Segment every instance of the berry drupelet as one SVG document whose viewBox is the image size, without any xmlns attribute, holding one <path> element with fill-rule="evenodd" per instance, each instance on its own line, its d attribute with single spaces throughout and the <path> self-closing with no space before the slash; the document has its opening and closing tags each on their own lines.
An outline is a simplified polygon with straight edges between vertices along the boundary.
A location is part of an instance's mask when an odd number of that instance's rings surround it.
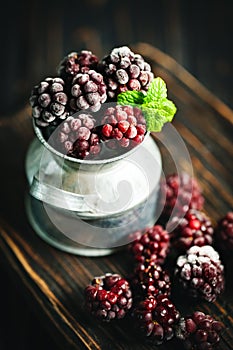
<svg viewBox="0 0 233 350">
<path fill-rule="evenodd" d="M 74 76 L 72 83 L 71 89 L 70 93 L 71 93 L 70 107 L 74 112 L 81 110 L 89 109 L 94 112 L 98 111 L 100 108 L 102 103 L 106 101 L 107 97 L 106 90 L 106 86 L 103 80 L 103 76 L 99 73 L 94 70 L 90 69 L 84 73 L 81 72 Z"/>
<path fill-rule="evenodd" d="M 131 308 L 132 306 L 132 293 L 128 281 L 123 278 L 118 274 L 105 273 L 107 274 L 99 277 L 95 277 L 90 285 L 87 286 L 85 290 L 86 307 L 91 314 L 103 321 L 109 321 L 113 319 L 122 319 Z"/>
<path fill-rule="evenodd" d="M 46 78 L 33 88 L 29 102 L 32 108 L 32 116 L 35 120 L 36 125 L 40 127 L 46 127 L 51 124 L 56 125 L 67 118 L 68 114 L 67 104 L 68 100 L 67 94 L 65 92 L 65 85 L 64 81 L 60 78 Z"/>
<path fill-rule="evenodd" d="M 173 338 L 174 334 L 174 327 L 179 320 L 180 315 L 173 303 L 169 299 L 167 295 L 160 294 L 156 297 L 150 296 L 146 297 L 143 301 L 141 301 L 137 304 L 133 310 L 132 315 L 135 322 L 135 327 L 139 330 L 141 334 L 145 336 L 148 341 L 155 345 L 161 344 Z"/>
<path fill-rule="evenodd" d="M 107 93 L 110 100 L 116 100 L 118 94 L 128 90 L 132 90 L 147 91 L 150 83 L 153 79 L 154 75 L 151 71 L 151 66 L 145 61 L 141 55 L 133 53 L 128 46 L 123 46 L 121 47 L 115 48 L 111 51 L 109 55 L 105 56 L 101 61 L 98 68 L 102 73 L 104 77 L 107 87 Z"/>
<path fill-rule="evenodd" d="M 178 281 L 183 288 L 188 291 L 191 296 L 201 298 L 210 302 L 214 302 L 219 295 L 223 292 L 224 288 L 224 268 L 219 258 L 219 254 L 215 251 L 213 247 L 207 245 L 202 247 L 194 246 L 189 249 L 185 255 L 180 256 L 177 260 L 175 271 L 175 275 Z"/>
<path fill-rule="evenodd" d="M 215 238 L 217 247 L 221 249 L 222 251 L 231 253 L 233 250 L 233 211 L 229 212 L 217 222 L 217 223 L 214 234 L 215 234 Z"/>
<path fill-rule="evenodd" d="M 133 234 L 134 240 L 129 247 L 130 251 L 133 255 L 136 262 L 145 264 L 150 261 L 159 264 L 163 264 L 167 256 L 169 250 L 170 238 L 169 233 L 165 230 L 164 230 L 162 226 L 158 225 L 154 225 L 154 226 L 147 229 L 143 231 L 138 231 Z"/>
<path fill-rule="evenodd" d="M 166 198 L 165 199 L 164 210 L 163 208 L 162 217 L 164 221 L 168 220 L 176 204 L 176 216 L 182 216 L 190 208 L 201 210 L 203 207 L 204 202 L 204 198 L 202 195 L 202 191 L 196 179 L 192 177 L 188 174 L 183 171 L 180 176 L 177 174 L 169 174 L 166 178 L 161 184 L 162 199 Z"/>
<path fill-rule="evenodd" d="M 197 246 L 211 245 L 213 240 L 213 234 L 214 230 L 210 219 L 205 213 L 198 210 L 193 209 L 189 209 L 185 215 L 182 219 L 175 217 L 172 219 L 171 224 L 175 224 L 176 228 L 171 232 L 171 245 L 179 251 L 183 253 L 192 246 L 196 245 Z"/>
<path fill-rule="evenodd" d="M 100 153 L 101 149 L 100 141 L 98 135 L 94 133 L 93 129 L 95 125 L 95 120 L 91 115 L 86 113 L 82 113 L 75 117 L 73 116 L 68 117 L 66 121 L 61 124 L 56 131 L 57 138 L 56 139 L 55 148 L 65 154 L 72 157 L 80 159 L 89 158 L 93 157 Z"/>
<path fill-rule="evenodd" d="M 205 313 L 196 310 L 193 314 L 181 319 L 176 327 L 176 337 L 184 342 L 185 349 L 198 350 L 211 350 L 216 347 L 220 340 L 220 335 L 224 325 L 220 322 L 215 320 L 212 316 L 204 314 Z"/>
</svg>

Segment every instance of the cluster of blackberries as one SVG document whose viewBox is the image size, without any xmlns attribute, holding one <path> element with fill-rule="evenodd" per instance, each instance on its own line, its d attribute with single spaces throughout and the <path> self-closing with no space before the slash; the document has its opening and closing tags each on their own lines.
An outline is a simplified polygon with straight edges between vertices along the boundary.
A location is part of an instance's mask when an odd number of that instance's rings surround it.
<svg viewBox="0 0 233 350">
<path fill-rule="evenodd" d="M 141 55 L 133 53 L 126 45 L 122 47 L 115 48 L 106 56 L 102 60 L 98 60 L 97 56 L 90 51 L 73 52 L 63 58 L 57 69 L 57 77 L 53 78 L 46 78 L 33 88 L 30 97 L 30 102 L 32 109 L 32 115 L 37 126 L 43 129 L 50 126 L 57 127 L 66 119 L 70 117 L 76 118 L 78 112 L 83 113 L 86 111 L 88 116 L 92 112 L 92 118 L 95 119 L 95 127 L 99 126 L 103 123 L 102 128 L 88 128 L 91 134 L 95 134 L 99 131 L 98 137 L 100 142 L 95 141 L 94 144 L 88 139 L 80 137 L 80 131 L 76 140 L 72 141 L 75 134 L 72 129 L 72 136 L 68 133 L 65 141 L 69 141 L 69 148 L 67 155 L 71 155 L 76 158 L 83 159 L 87 157 L 92 158 L 100 152 L 101 148 L 99 144 L 108 141 L 108 146 L 113 149 L 117 148 L 125 151 L 135 146 L 143 141 L 146 130 L 146 125 L 143 117 L 141 111 L 132 108 L 122 109 L 117 107 L 106 111 L 103 107 L 103 102 L 116 102 L 119 93 L 129 90 L 134 90 L 146 92 L 154 76 L 148 63 L 146 63 Z M 60 150 L 66 151 L 68 142 L 65 143 L 65 147 L 60 147 L 63 142 L 63 137 L 59 138 L 55 147 Z M 103 115 L 96 118 L 95 112 L 101 111 L 98 115 Z M 70 148 L 71 141 L 73 145 L 73 151 Z"/>
<path fill-rule="evenodd" d="M 181 201 L 178 206 L 183 217 L 178 221 L 178 217 L 173 218 L 177 221 L 177 226 L 171 233 L 167 232 L 163 225 L 158 224 L 142 231 L 137 231 L 131 235 L 132 240 L 128 247 L 134 265 L 132 274 L 126 279 L 117 275 L 108 274 L 95 278 L 85 290 L 85 299 L 88 310 L 100 320 L 109 321 L 115 318 L 130 317 L 134 326 L 145 340 L 152 344 L 159 345 L 175 337 L 181 340 L 185 348 L 196 350 L 214 349 L 220 340 L 220 335 L 223 329 L 223 324 L 211 316 L 199 311 L 195 311 L 189 315 L 182 317 L 174 304 L 173 282 L 193 298 L 213 303 L 224 290 L 225 285 L 224 276 L 224 268 L 216 249 L 228 250 L 232 247 L 233 227 L 233 213 L 229 212 L 225 217 L 219 220 L 215 228 L 208 217 L 203 211 L 204 199 L 200 188 L 196 180 L 192 178 L 187 174 L 182 174 L 181 180 L 177 174 L 173 174 L 166 177 L 165 191 L 169 192 L 162 217 L 163 223 L 168 216 L 166 210 L 172 211 L 175 205 L 178 188 L 182 199 L 186 197 L 187 189 L 194 188 L 195 197 L 190 196 L 185 212 Z M 169 271 L 169 264 L 165 265 L 170 253 L 176 251 L 176 264 Z M 170 192 L 170 187 L 177 189 Z M 104 281 L 113 279 L 111 283 Z M 172 272 L 172 279 L 169 277 Z"/>
</svg>

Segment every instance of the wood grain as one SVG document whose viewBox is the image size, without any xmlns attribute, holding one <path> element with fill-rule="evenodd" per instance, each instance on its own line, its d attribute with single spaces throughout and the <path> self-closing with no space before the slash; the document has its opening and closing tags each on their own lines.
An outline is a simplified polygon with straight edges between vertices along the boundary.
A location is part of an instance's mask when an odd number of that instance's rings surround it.
<svg viewBox="0 0 233 350">
<path fill-rule="evenodd" d="M 25 106 L 23 110 L 11 118 L 3 118 L 0 122 L 0 145 L 2 150 L 7 150 L 7 157 L 2 153 L 2 167 L 1 180 L 4 185 L 0 192 L 4 201 L 1 205 L 0 238 L 0 259 L 4 268 L 12 274 L 20 285 L 21 293 L 27 293 L 28 302 L 42 320 L 46 328 L 51 332 L 60 349 L 104 349 L 145 350 L 151 348 L 135 334 L 127 319 L 109 324 L 100 324 L 87 315 L 84 306 L 83 290 L 93 276 L 109 272 L 117 272 L 127 276 L 132 268 L 132 262 L 125 249 L 111 256 L 99 258 L 88 258 L 70 255 L 51 247 L 39 238 L 28 224 L 24 209 L 24 196 L 28 189 L 24 172 L 25 151 L 33 137 L 29 107 Z M 232 177 L 232 137 L 233 111 L 203 86 L 173 59 L 151 45 L 140 43 L 134 47 L 152 62 L 154 72 L 167 81 L 169 96 L 176 103 L 178 110 L 174 125 L 182 137 L 190 153 L 195 175 L 203 188 L 205 199 L 205 210 L 215 222 L 229 210 L 233 208 L 232 195 L 233 182 Z M 224 322 L 226 326 L 219 349 L 224 350 L 233 349 L 233 299 L 231 292 L 233 285 L 231 274 L 232 263 L 226 259 L 226 292 L 213 304 L 185 301 L 177 295 L 174 296 L 180 309 L 187 312 L 196 308 L 212 314 Z M 166 154 L 166 149 L 161 148 L 166 172 L 170 172 L 173 166 Z M 183 349 L 181 345 L 174 340 L 160 347 L 161 350 L 178 348 Z M 9 143 L 10 138 L 14 138 L 15 143 Z M 183 164 L 184 170 L 187 164 Z"/>
</svg>

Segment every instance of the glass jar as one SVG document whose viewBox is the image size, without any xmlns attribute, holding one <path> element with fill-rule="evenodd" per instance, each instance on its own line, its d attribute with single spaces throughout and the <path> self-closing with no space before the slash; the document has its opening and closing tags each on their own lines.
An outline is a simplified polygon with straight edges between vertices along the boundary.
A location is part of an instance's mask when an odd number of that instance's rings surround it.
<svg viewBox="0 0 233 350">
<path fill-rule="evenodd" d="M 47 242 L 53 246 L 70 253 L 88 256 L 97 256 L 106 255 L 111 253 L 133 240 L 133 232 L 154 224 L 159 214 L 157 203 L 162 165 L 160 151 L 151 135 L 147 133 L 143 142 L 129 151 L 117 157 L 101 160 L 82 160 L 71 158 L 56 151 L 44 138 L 40 128 L 34 125 L 34 129 L 36 136 L 29 148 L 26 159 L 26 172 L 29 185 L 29 191 L 26 201 L 26 209 L 29 220 L 36 233 Z"/>
</svg>

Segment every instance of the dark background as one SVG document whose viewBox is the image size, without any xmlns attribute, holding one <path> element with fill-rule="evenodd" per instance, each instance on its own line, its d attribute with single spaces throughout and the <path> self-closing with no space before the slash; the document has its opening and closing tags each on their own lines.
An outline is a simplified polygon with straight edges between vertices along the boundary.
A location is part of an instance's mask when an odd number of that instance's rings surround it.
<svg viewBox="0 0 233 350">
<path fill-rule="evenodd" d="M 115 46 L 128 45 L 142 41 L 154 45 L 174 58 L 207 87 L 233 109 L 232 89 L 233 76 L 233 0 L 221 0 L 217 1 L 203 0 L 190 1 L 186 0 L 134 1 L 120 0 L 116 1 L 104 0 L 61 1 L 49 0 L 31 0 L 19 1 L 14 0 L 5 2 L 4 8 L 0 12 L 0 32 L 1 48 L 0 63 L 1 71 L 0 94 L 0 117 L 11 115 L 24 107 L 28 100 L 32 87 L 38 83 L 42 78 L 55 74 L 55 70 L 60 60 L 69 52 L 88 48 L 101 57 Z M 44 333 L 44 329 L 28 306 L 27 299 L 18 292 L 7 273 L 3 273 L 0 268 L 2 287 L 0 307 L 0 350 L 9 350 L 13 349 L 24 350 L 54 348 L 49 335 Z"/>
</svg>

